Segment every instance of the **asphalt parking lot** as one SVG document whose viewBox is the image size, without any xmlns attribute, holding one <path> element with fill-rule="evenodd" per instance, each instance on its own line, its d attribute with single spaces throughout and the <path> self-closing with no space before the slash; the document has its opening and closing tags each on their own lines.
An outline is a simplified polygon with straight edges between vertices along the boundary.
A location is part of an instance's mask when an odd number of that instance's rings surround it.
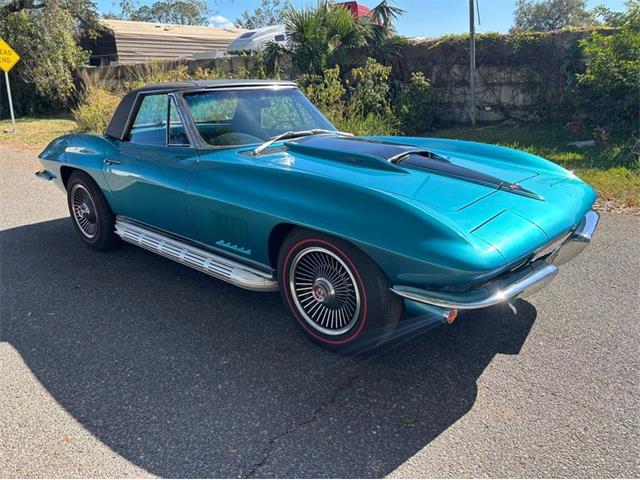
<svg viewBox="0 0 640 480">
<path fill-rule="evenodd" d="M 16 153 L 0 146 L 0 477 L 90 476 L 247 477 L 473 477 L 477 476 L 518 477 L 640 477 L 640 217 L 604 214 L 594 242 L 582 256 L 565 266 L 551 286 L 528 300 L 468 315 L 450 326 L 416 330 L 390 346 L 360 357 L 344 358 L 312 346 L 294 327 L 277 295 L 247 292 L 127 244 L 110 253 L 93 253 L 74 238 L 62 192 L 32 176 L 37 166 L 34 153 Z"/>
</svg>

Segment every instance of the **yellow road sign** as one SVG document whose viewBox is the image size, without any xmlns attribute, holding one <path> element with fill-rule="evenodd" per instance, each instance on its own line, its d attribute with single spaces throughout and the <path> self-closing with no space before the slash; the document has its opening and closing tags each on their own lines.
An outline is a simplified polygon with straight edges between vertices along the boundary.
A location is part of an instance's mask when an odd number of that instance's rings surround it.
<svg viewBox="0 0 640 480">
<path fill-rule="evenodd" d="M 0 37 L 0 69 L 4 70 L 5 72 L 9 72 L 20 59 L 20 56 Z"/>
</svg>

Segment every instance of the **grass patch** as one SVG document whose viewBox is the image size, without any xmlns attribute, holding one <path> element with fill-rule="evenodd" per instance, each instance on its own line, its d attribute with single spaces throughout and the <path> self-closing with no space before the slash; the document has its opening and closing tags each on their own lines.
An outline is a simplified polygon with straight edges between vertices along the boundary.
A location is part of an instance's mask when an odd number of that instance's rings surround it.
<svg viewBox="0 0 640 480">
<path fill-rule="evenodd" d="M 501 145 L 526 151 L 543 157 L 573 171 L 597 190 L 601 198 L 618 206 L 640 207 L 640 143 L 632 138 L 610 138 L 593 147 L 578 148 L 566 145 L 573 141 L 585 139 L 572 136 L 563 125 L 553 124 L 508 128 L 497 126 L 480 127 L 475 129 L 467 128 L 458 128 L 435 131 L 431 136 L 467 140 Z"/>
<path fill-rule="evenodd" d="M 21 148 L 43 149 L 49 142 L 58 137 L 76 131 L 78 127 L 76 122 L 71 117 L 47 118 L 36 118 L 24 117 L 16 120 L 16 133 L 5 133 L 5 130 L 11 129 L 11 120 L 0 120 L 0 144 Z"/>
</svg>

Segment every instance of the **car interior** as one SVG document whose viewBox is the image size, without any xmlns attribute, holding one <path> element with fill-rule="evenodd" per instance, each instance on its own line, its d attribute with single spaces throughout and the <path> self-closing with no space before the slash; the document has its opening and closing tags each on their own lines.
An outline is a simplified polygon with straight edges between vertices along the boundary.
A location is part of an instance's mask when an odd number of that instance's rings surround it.
<svg viewBox="0 0 640 480">
<path fill-rule="evenodd" d="M 200 135 L 207 144 L 214 146 L 248 145 L 261 143 L 274 136 L 290 130 L 299 130 L 317 128 L 332 128 L 328 121 L 317 112 L 303 95 L 294 88 L 282 91 L 233 90 L 214 92 L 203 92 L 184 95 L 185 99 Z"/>
<path fill-rule="evenodd" d="M 297 90 L 291 89 L 280 92 L 265 92 L 241 90 L 236 91 L 198 92 L 184 96 L 197 129 L 203 141 L 212 146 L 231 146 L 259 144 L 278 134 L 291 130 L 301 130 L 317 128 L 333 128 L 326 119 L 319 114 Z M 134 123 L 129 133 L 128 141 L 142 145 L 173 146 L 189 145 L 189 140 L 177 109 L 174 98 L 165 94 L 151 94 L 144 97 L 138 109 Z"/>
</svg>

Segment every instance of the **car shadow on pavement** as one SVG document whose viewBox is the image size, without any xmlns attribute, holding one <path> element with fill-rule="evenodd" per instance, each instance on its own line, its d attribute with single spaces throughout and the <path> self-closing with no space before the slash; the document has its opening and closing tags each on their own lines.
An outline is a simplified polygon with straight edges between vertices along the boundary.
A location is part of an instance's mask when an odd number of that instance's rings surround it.
<svg viewBox="0 0 640 480">
<path fill-rule="evenodd" d="M 387 347 L 356 357 L 342 357 L 313 346 L 297 331 L 276 294 L 247 292 L 127 244 L 106 254 L 88 250 L 74 236 L 68 218 L 8 229 L 0 233 L 1 338 L 15 347 L 46 390 L 91 433 L 122 456 L 153 474 L 168 477 L 379 477 L 388 474 L 428 444 L 471 409 L 477 395 L 477 380 L 496 354 L 517 354 L 536 319 L 536 309 L 525 301 L 466 315 L 450 326 L 418 329 Z"/>
</svg>

